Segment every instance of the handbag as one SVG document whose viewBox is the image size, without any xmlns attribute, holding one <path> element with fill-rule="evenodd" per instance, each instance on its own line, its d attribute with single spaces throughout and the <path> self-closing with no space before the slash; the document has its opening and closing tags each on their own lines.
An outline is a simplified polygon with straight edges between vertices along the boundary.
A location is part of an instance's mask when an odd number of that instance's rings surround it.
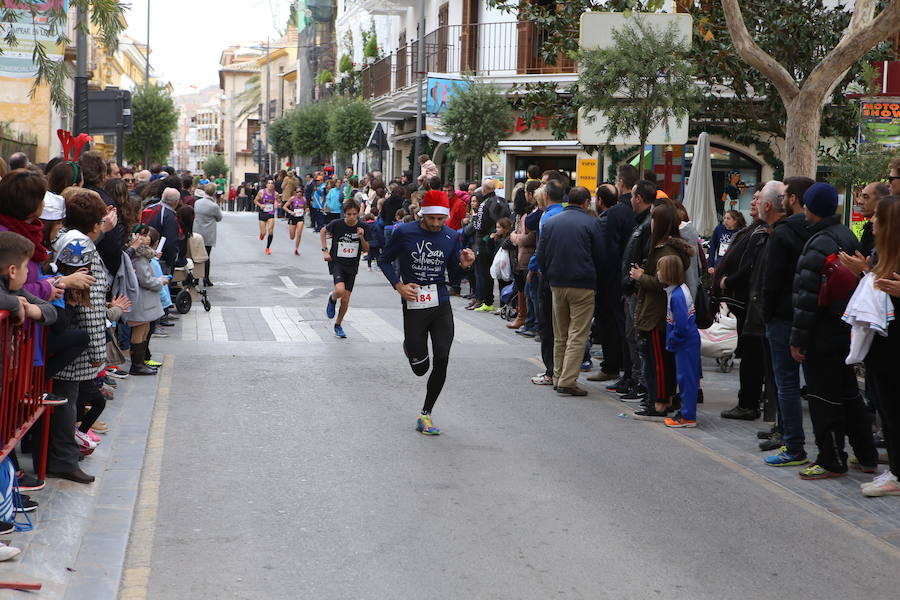
<svg viewBox="0 0 900 600">
<path fill-rule="evenodd" d="M 120 365 L 126 363 L 127 360 L 118 342 L 116 335 L 109 335 L 106 343 L 107 363 L 113 365 Z"/>
<path fill-rule="evenodd" d="M 701 330 L 710 328 L 715 321 L 715 318 L 718 312 L 718 306 L 713 301 L 701 282 L 697 288 L 694 302 L 695 308 L 695 320 L 697 328 Z"/>
</svg>

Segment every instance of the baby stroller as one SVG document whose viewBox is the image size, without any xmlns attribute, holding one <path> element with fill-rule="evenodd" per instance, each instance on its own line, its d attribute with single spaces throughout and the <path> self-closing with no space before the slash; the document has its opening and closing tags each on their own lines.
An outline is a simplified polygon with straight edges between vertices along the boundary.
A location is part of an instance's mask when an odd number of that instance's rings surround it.
<svg viewBox="0 0 900 600">
<path fill-rule="evenodd" d="M 518 293 L 514 282 L 513 282 L 502 288 L 500 295 L 500 300 L 502 304 L 500 316 L 507 321 L 511 321 L 515 319 L 517 315 L 517 307 L 514 301 Z"/>
<path fill-rule="evenodd" d="M 707 357 L 715 359 L 720 371 L 724 373 L 732 372 L 734 364 L 735 352 L 738 340 L 736 318 L 728 312 L 727 308 L 722 304 L 715 321 L 708 329 L 700 330 L 701 342 L 701 355 Z"/>
<path fill-rule="evenodd" d="M 211 304 L 208 298 L 207 290 L 200 287 L 201 280 L 193 275 L 196 268 L 199 274 L 204 268 L 204 264 L 209 258 L 205 248 L 203 238 L 198 234 L 194 233 L 188 243 L 188 256 L 186 265 L 182 267 L 175 267 L 172 282 L 180 288 L 174 296 L 174 304 L 179 314 L 185 314 L 189 312 L 193 303 L 199 298 L 206 312 L 211 311 Z"/>
</svg>

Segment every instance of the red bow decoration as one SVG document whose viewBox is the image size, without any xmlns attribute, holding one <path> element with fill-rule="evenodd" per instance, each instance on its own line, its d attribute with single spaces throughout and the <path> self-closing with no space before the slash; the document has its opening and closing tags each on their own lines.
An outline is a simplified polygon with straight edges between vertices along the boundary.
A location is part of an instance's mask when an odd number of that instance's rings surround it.
<svg viewBox="0 0 900 600">
<path fill-rule="evenodd" d="M 83 148 L 87 143 L 92 141 L 91 136 L 83 133 L 73 138 L 71 132 L 66 130 L 58 129 L 57 135 L 62 145 L 65 161 L 76 161 Z"/>
</svg>

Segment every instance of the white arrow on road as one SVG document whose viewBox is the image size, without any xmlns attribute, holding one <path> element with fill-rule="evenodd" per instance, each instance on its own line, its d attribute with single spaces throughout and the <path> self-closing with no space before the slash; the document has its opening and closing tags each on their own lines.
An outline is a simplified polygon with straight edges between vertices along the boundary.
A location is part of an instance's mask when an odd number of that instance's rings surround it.
<svg viewBox="0 0 900 600">
<path fill-rule="evenodd" d="M 280 279 L 284 285 L 284 287 L 273 287 L 274 290 L 287 293 L 297 298 L 302 298 L 309 294 L 314 288 L 308 287 L 297 287 L 294 283 L 288 276 L 280 276 Z"/>
</svg>

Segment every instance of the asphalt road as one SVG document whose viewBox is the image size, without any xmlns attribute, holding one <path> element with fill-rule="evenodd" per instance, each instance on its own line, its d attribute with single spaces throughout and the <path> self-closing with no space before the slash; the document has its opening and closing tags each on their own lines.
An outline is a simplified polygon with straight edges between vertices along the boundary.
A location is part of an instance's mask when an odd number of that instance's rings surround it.
<svg viewBox="0 0 900 600">
<path fill-rule="evenodd" d="M 159 398 L 167 409 L 153 538 L 148 598 L 471 599 L 609 598 L 614 599 L 889 598 L 900 590 L 900 554 L 869 535 L 745 469 L 694 444 L 682 432 L 618 417 L 623 405 L 599 392 L 584 398 L 563 398 L 528 381 L 536 371 L 537 343 L 508 333 L 497 316 L 470 313 L 455 299 L 458 340 L 453 349 L 447 385 L 433 415 L 444 436 L 428 438 L 413 431 L 426 383 L 411 373 L 400 346 L 401 317 L 398 298 L 381 274 L 361 268 L 346 328 L 349 340 L 335 340 L 323 311 L 330 281 L 312 230 L 306 230 L 300 258 L 292 255 L 285 224 L 279 222 L 272 256 L 264 256 L 254 215 L 228 214 L 220 227 L 213 259 L 212 313 L 196 305 L 167 339 L 154 342 L 155 352 L 175 355 L 170 391 Z"/>
</svg>

